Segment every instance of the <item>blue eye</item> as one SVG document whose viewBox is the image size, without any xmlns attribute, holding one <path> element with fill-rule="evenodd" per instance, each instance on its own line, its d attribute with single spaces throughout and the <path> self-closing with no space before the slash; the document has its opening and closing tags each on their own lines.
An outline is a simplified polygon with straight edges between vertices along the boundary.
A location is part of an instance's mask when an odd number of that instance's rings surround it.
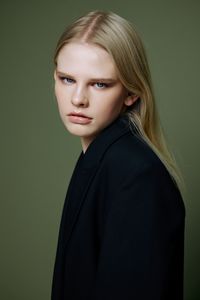
<svg viewBox="0 0 200 300">
<path fill-rule="evenodd" d="M 67 84 L 71 84 L 75 81 L 73 79 L 66 77 L 60 77 L 60 80 L 65 83 Z"/>
<path fill-rule="evenodd" d="M 104 83 L 100 82 L 99 82 L 95 83 L 95 84 L 98 89 L 102 89 L 107 87 L 108 85 Z"/>
</svg>

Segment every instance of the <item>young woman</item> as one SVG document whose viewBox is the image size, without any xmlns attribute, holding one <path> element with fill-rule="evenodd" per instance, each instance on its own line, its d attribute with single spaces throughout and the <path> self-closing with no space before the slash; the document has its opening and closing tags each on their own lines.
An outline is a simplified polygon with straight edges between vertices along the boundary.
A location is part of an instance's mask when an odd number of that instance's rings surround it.
<svg viewBox="0 0 200 300">
<path fill-rule="evenodd" d="M 55 54 L 55 93 L 61 118 L 67 130 L 81 138 L 82 150 L 73 173 L 66 196 L 60 228 L 52 288 L 52 300 L 77 300 L 81 299 L 106 300 L 116 299 L 159 300 L 183 300 L 184 225 L 185 219 L 185 209 L 179 186 L 179 176 L 174 162 L 166 146 L 156 110 L 148 64 L 141 40 L 129 22 L 114 13 L 94 11 L 80 18 L 64 31 L 58 42 Z"/>
</svg>

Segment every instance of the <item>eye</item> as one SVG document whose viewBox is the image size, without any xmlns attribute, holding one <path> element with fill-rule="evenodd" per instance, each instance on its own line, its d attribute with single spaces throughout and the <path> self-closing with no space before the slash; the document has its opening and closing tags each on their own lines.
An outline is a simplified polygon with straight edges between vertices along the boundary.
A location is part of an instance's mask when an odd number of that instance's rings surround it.
<svg viewBox="0 0 200 300">
<path fill-rule="evenodd" d="M 108 84 L 102 82 L 98 82 L 94 84 L 98 89 L 103 89 L 109 86 L 108 85 Z"/>
<path fill-rule="evenodd" d="M 70 84 L 74 83 L 74 80 L 70 78 L 62 76 L 59 77 L 62 82 L 69 85 Z"/>
</svg>

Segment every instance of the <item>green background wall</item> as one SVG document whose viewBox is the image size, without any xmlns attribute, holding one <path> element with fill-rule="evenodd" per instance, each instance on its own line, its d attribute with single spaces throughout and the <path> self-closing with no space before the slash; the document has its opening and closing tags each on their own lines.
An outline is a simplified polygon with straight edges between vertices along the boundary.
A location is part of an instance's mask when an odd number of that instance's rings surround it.
<svg viewBox="0 0 200 300">
<path fill-rule="evenodd" d="M 199 57 L 200 49 L 199 33 L 200 23 L 200 2 L 195 0 L 187 1 L 136 0 L 110 1 L 106 0 L 96 1 L 53 1 L 1 1 L 0 8 L 0 53 L 0 86 L 1 155 L 0 228 L 1 232 L 0 259 L 0 300 L 43 300 L 50 299 L 51 281 L 61 212 L 68 183 L 76 160 L 81 148 L 78 138 L 70 136 L 66 131 L 59 118 L 53 87 L 53 69 L 52 58 L 57 39 L 67 24 L 77 17 L 91 10 L 100 9 L 112 10 L 135 23 L 146 47 L 152 72 L 161 119 L 170 145 L 182 170 L 186 183 L 185 201 L 186 209 L 185 254 L 185 300 L 200 300 L 199 267 L 200 263 L 199 212 L 200 204 L 199 163 L 200 143 L 199 139 L 200 87 L 199 73 L 200 67 Z"/>
</svg>

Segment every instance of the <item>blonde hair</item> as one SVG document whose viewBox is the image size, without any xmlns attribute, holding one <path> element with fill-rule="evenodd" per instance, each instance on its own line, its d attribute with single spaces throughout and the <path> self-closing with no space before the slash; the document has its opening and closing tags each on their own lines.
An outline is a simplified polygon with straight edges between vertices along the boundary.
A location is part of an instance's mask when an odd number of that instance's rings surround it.
<svg viewBox="0 0 200 300">
<path fill-rule="evenodd" d="M 136 128 L 141 137 L 153 150 L 164 164 L 169 173 L 177 186 L 181 190 L 183 180 L 174 158 L 167 147 L 166 143 L 157 112 L 149 67 L 144 47 L 141 40 L 132 24 L 118 15 L 112 12 L 93 11 L 81 17 L 69 26 L 63 33 L 58 41 L 54 57 L 54 62 L 57 66 L 57 58 L 60 51 L 63 46 L 75 40 L 79 40 L 98 45 L 106 50 L 111 56 L 115 63 L 119 78 L 124 86 L 130 94 L 134 94 L 140 97 L 126 112 L 130 121 Z"/>
</svg>

